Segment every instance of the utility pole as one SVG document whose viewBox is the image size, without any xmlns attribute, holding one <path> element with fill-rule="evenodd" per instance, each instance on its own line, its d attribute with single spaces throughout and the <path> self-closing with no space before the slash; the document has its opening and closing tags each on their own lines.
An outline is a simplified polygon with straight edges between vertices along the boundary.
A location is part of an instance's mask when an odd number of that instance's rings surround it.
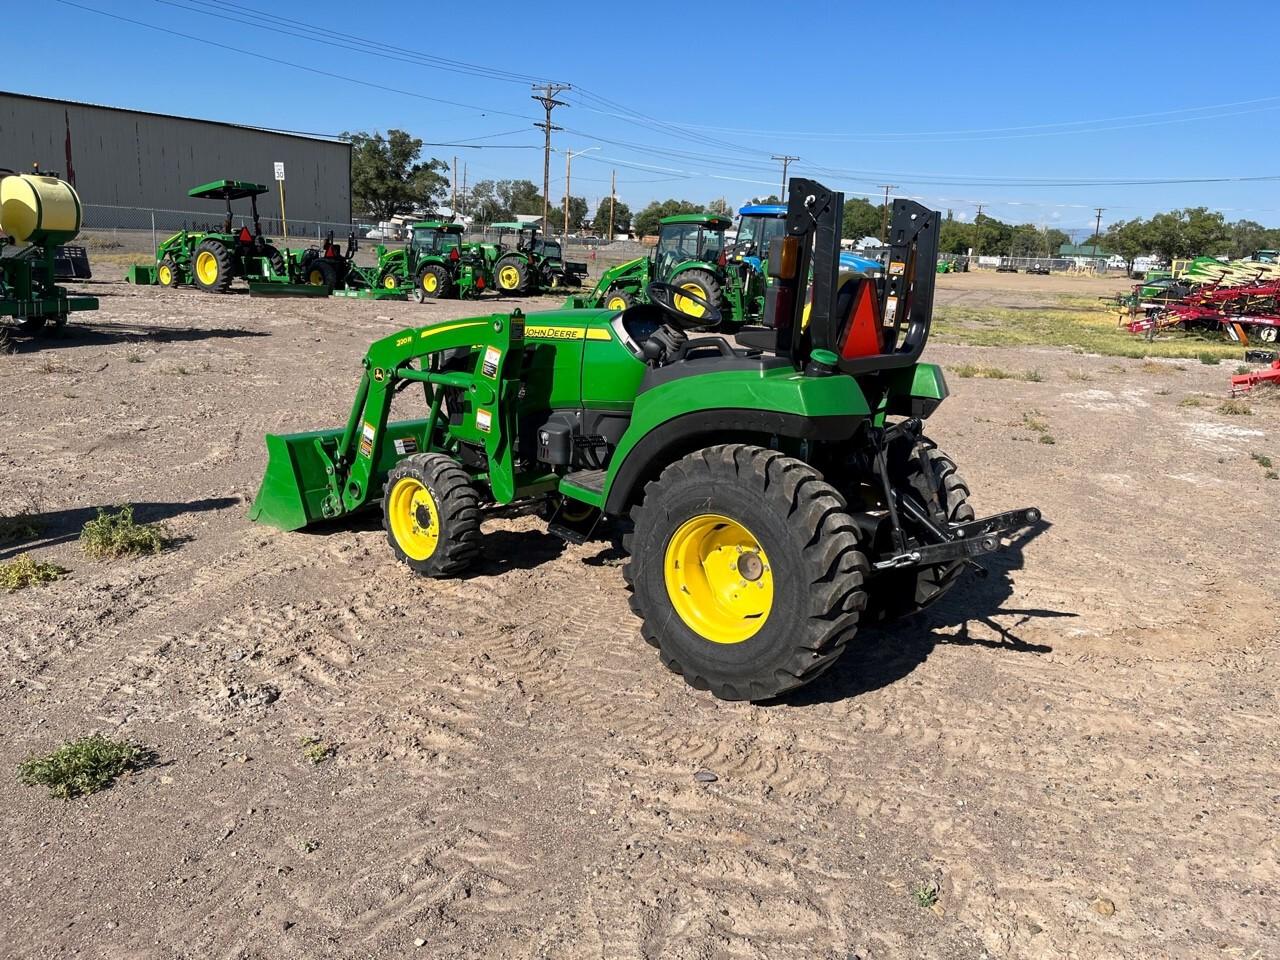
<svg viewBox="0 0 1280 960">
<path fill-rule="evenodd" d="M 884 201 L 882 209 L 882 219 L 881 240 L 887 243 L 888 215 L 890 190 L 897 189 L 897 185 L 888 184 L 886 185 L 879 185 L 884 191 Z"/>
<path fill-rule="evenodd" d="M 564 102 L 556 99 L 556 95 L 572 87 L 567 84 L 548 83 L 541 85 L 533 84 L 532 89 L 536 91 L 531 97 L 543 105 L 545 112 L 545 123 L 534 123 L 534 126 L 543 130 L 545 134 L 544 161 L 544 180 L 542 226 L 544 234 L 547 226 L 549 183 L 549 167 L 551 148 L 551 132 L 564 129 L 551 123 L 552 112 L 555 107 L 568 105 Z"/>
<path fill-rule="evenodd" d="M 464 161 L 462 196 L 464 210 L 464 215 L 465 217 L 465 212 L 467 192 L 467 165 Z"/>
<path fill-rule="evenodd" d="M 975 227 L 974 234 L 974 251 L 975 255 L 980 255 L 980 242 L 981 236 L 978 227 L 978 221 L 981 216 L 984 204 L 978 202 L 974 222 Z"/>
<path fill-rule="evenodd" d="M 610 204 L 609 227 L 608 241 L 612 242 L 614 235 L 615 212 L 616 194 L 616 169 L 611 174 L 611 187 Z"/>
<path fill-rule="evenodd" d="M 457 189 L 458 185 L 457 172 L 457 162 L 458 158 L 455 154 L 453 158 L 453 162 L 451 170 L 452 174 L 452 192 L 451 211 L 456 219 L 457 211 L 457 202 L 458 196 Z"/>
<path fill-rule="evenodd" d="M 571 171 L 571 161 L 573 154 L 572 150 L 566 149 L 566 177 L 561 238 L 562 245 L 567 245 L 567 239 L 569 223 L 570 189 Z"/>
<path fill-rule="evenodd" d="M 788 167 L 791 162 L 797 161 L 802 158 L 797 156 L 783 155 L 773 155 L 771 159 L 782 162 L 782 175 L 780 199 L 785 202 L 786 197 L 787 177 L 787 173 Z"/>
<path fill-rule="evenodd" d="M 1100 236 L 1100 227 L 1101 217 L 1106 208 L 1095 208 L 1096 214 L 1096 219 L 1095 232 L 1093 238 L 1093 242 L 1096 249 Z"/>
</svg>

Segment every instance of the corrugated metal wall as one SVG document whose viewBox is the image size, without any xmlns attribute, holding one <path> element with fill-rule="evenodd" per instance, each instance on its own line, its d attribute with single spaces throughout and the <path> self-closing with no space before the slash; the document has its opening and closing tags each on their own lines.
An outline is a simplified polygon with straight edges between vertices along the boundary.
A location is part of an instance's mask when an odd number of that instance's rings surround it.
<svg viewBox="0 0 1280 960">
<path fill-rule="evenodd" d="M 272 163 L 285 162 L 288 217 L 341 223 L 350 222 L 350 145 L 259 131 L 230 125 L 58 101 L 0 92 L 0 166 L 23 172 L 34 163 L 67 177 L 69 149 L 77 189 L 84 203 L 180 210 L 213 210 L 216 204 L 187 198 L 187 189 L 220 178 L 248 180 L 266 184 L 272 192 L 258 200 L 264 217 L 280 210 Z"/>
</svg>

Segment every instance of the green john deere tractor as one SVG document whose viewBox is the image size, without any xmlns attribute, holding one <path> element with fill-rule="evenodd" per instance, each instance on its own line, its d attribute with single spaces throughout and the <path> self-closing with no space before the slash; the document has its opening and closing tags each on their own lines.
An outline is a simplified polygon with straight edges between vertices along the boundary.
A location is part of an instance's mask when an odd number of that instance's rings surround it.
<svg viewBox="0 0 1280 960">
<path fill-rule="evenodd" d="M 733 224 L 728 218 L 708 213 L 671 215 L 660 221 L 658 241 L 651 256 L 625 262 L 605 271 L 589 295 L 571 299 L 570 305 L 593 308 L 625 309 L 633 304 L 647 302 L 647 289 L 652 282 L 668 283 L 691 293 L 691 297 L 676 297 L 676 307 L 696 319 L 705 315 L 699 300 L 713 303 L 721 317 L 721 329 L 729 333 L 747 322 L 758 320 L 763 309 L 765 281 L 763 271 L 755 269 L 740 256 L 731 262 L 726 247 L 725 231 Z"/>
<path fill-rule="evenodd" d="M 257 281 L 291 282 L 296 271 L 290 262 L 292 255 L 281 251 L 262 235 L 256 198 L 268 191 L 264 185 L 241 181 L 224 179 L 201 185 L 190 190 L 187 195 L 197 199 L 220 200 L 225 203 L 225 215 L 221 231 L 182 230 L 161 242 L 157 251 L 157 281 L 167 288 L 189 283 L 206 292 L 226 293 L 235 278 Z M 249 198 L 253 225 L 252 232 L 246 225 L 235 231 L 232 201 Z"/>
<path fill-rule="evenodd" d="M 551 531 L 581 542 L 600 526 L 621 536 L 629 557 L 623 572 L 643 634 L 668 666 L 694 686 L 726 699 L 765 699 L 807 684 L 834 664 L 861 624 L 898 618 L 938 601 L 979 557 L 1000 548 L 1004 538 L 1041 522 L 1034 507 L 976 519 L 956 466 L 924 433 L 925 421 L 948 395 L 941 368 L 920 361 L 930 329 L 940 216 L 910 200 L 894 201 L 887 271 L 877 277 L 839 270 L 843 196 L 811 180 L 792 179 L 785 234 L 772 242 L 770 314 L 754 348 L 742 348 L 711 332 L 723 317 L 718 304 L 664 280 L 650 283 L 647 302 L 616 309 L 495 313 L 401 330 L 370 346 L 347 423 L 336 429 L 267 437 L 269 464 L 250 519 L 291 531 L 380 506 L 390 550 L 412 570 L 432 578 L 459 575 L 480 557 L 484 511 L 491 507 L 542 502 Z M 403 403 L 421 395 L 421 417 L 390 417 L 393 397 Z M 695 318 L 676 301 L 696 297 L 703 312 Z"/>
<path fill-rule="evenodd" d="M 428 298 L 453 298 L 474 299 L 493 286 L 484 249 L 480 244 L 462 242 L 461 238 L 465 228 L 462 224 L 448 221 L 430 220 L 414 223 L 411 228 L 411 239 L 404 249 L 388 250 L 380 244 L 377 249 L 379 261 L 377 284 L 386 289 L 412 286 L 415 298 L 420 302 Z"/>
<path fill-rule="evenodd" d="M 498 289 L 508 295 L 525 295 L 580 285 L 587 272 L 586 263 L 565 261 L 560 241 L 539 238 L 538 227 L 516 222 L 503 222 L 490 225 L 499 235 L 498 246 L 489 248 L 492 258 L 492 272 Z M 502 238 L 507 232 L 515 235 L 515 246 L 509 249 L 502 243 Z"/>
</svg>

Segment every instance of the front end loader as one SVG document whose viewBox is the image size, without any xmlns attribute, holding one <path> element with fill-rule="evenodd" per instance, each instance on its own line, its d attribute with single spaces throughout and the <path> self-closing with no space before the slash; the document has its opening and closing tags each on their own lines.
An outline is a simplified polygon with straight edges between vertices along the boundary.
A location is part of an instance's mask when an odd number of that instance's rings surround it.
<svg viewBox="0 0 1280 960">
<path fill-rule="evenodd" d="M 410 569 L 433 578 L 462 574 L 480 555 L 482 517 L 489 507 L 542 504 L 552 532 L 580 541 L 600 529 L 620 533 L 628 558 L 623 573 L 642 632 L 668 666 L 693 686 L 730 700 L 773 698 L 814 680 L 834 663 L 863 623 L 893 620 L 926 607 L 954 588 L 966 569 L 1041 518 L 1034 507 L 977 519 L 956 466 L 925 434 L 925 422 L 948 395 L 941 369 L 920 359 L 930 332 L 939 216 L 911 200 L 894 201 L 886 270 L 878 276 L 841 270 L 838 250 L 844 197 L 812 180 L 792 179 L 784 233 L 770 244 L 769 322 L 754 347 L 737 346 L 714 332 L 722 316 L 718 305 L 702 298 L 696 318 L 677 301 L 698 295 L 671 283 L 651 282 L 645 303 L 614 309 L 495 313 L 400 330 L 369 347 L 347 423 L 335 429 L 268 437 L 269 466 L 249 517 L 288 531 L 379 508 L 390 549 Z"/>
<path fill-rule="evenodd" d="M 462 242 L 464 225 L 449 221 L 430 220 L 412 224 L 410 240 L 403 249 L 388 250 L 379 245 L 376 285 L 388 290 L 403 289 L 412 290 L 415 300 L 423 303 L 426 299 L 447 298 L 477 299 L 493 285 L 486 254 L 482 244 Z"/>
</svg>

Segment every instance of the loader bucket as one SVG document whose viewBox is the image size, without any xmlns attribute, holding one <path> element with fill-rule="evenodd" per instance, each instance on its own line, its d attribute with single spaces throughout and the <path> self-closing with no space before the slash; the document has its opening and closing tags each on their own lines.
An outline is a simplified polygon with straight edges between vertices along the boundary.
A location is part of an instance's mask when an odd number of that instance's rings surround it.
<svg viewBox="0 0 1280 960">
<path fill-rule="evenodd" d="M 423 450 L 430 419 L 414 419 L 388 423 L 383 430 L 369 484 L 369 490 L 352 506 L 332 500 L 326 513 L 325 506 L 330 497 L 330 466 L 344 432 L 342 428 L 281 435 L 266 434 L 268 463 L 261 486 L 249 513 L 250 520 L 288 531 L 294 530 L 362 508 L 376 506 L 380 501 L 386 475 L 404 456 Z"/>
<path fill-rule="evenodd" d="M 339 429 L 282 435 L 265 435 L 269 461 L 260 488 L 249 513 L 249 520 L 289 531 L 298 529 L 327 518 L 322 507 L 329 494 L 329 465 L 318 444 L 323 445 L 326 454 L 332 455 L 344 431 Z"/>
</svg>

